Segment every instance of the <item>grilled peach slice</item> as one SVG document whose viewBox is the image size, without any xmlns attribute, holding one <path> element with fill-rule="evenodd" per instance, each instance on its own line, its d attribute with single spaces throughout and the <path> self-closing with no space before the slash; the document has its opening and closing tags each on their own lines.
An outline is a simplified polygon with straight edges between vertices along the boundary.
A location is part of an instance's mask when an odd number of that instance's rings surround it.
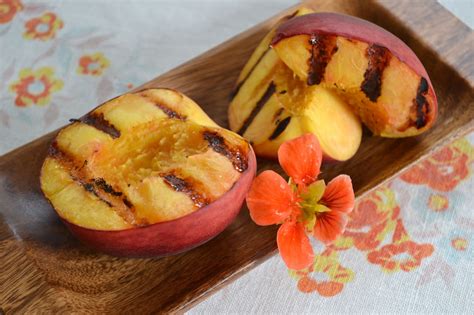
<svg viewBox="0 0 474 315">
<path fill-rule="evenodd" d="M 364 20 L 349 16 L 332 13 L 314 13 L 292 19 L 279 26 L 271 44 L 278 56 L 296 75 L 309 86 L 319 86 L 335 92 L 345 100 L 374 134 L 389 137 L 401 137 L 418 135 L 433 126 L 437 113 L 437 100 L 429 77 L 422 64 L 413 51 L 397 37 L 376 25 Z"/>
<path fill-rule="evenodd" d="M 275 27 L 264 38 L 254 52 L 240 74 L 228 113 L 230 128 L 250 141 L 258 156 L 276 157 L 278 148 L 283 142 L 307 133 L 314 133 L 319 140 L 326 158 L 340 161 L 347 160 L 355 154 L 361 142 L 362 130 L 360 121 L 342 97 L 333 91 L 316 86 L 308 86 L 305 82 L 294 76 L 293 71 L 285 65 L 276 52 L 269 46 L 276 31 Z M 283 19 L 280 23 L 313 11 L 303 8 L 297 11 L 292 15 Z"/>
<path fill-rule="evenodd" d="M 101 251 L 118 256 L 158 256 L 180 252 L 199 245 L 221 232 L 237 215 L 256 171 L 256 160 L 250 145 L 237 134 L 219 127 L 191 100 L 179 92 L 167 89 L 151 89 L 118 97 L 105 103 L 60 131 L 51 146 L 41 171 L 41 190 L 68 227 L 80 240 Z"/>
</svg>

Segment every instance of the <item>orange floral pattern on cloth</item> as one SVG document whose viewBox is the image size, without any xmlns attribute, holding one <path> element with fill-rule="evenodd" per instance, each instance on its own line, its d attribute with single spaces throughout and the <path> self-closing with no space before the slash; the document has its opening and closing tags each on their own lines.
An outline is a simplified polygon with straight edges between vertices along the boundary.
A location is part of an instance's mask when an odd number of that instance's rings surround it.
<svg viewBox="0 0 474 315">
<path fill-rule="evenodd" d="M 10 91 L 16 93 L 15 104 L 16 106 L 23 107 L 33 105 L 45 105 L 49 103 L 51 99 L 51 94 L 60 90 L 63 86 L 63 81 L 54 77 L 54 69 L 50 67 L 43 67 L 35 71 L 29 68 L 22 69 L 19 74 L 19 79 L 10 85 Z"/>
<path fill-rule="evenodd" d="M 335 244 L 335 248 L 339 250 L 345 250 L 354 247 L 362 251 L 372 250 L 378 246 L 385 239 L 387 234 L 395 227 L 393 221 L 399 214 L 400 210 L 399 206 L 395 204 L 393 192 L 387 187 L 382 187 L 357 203 L 353 212 L 350 216 L 346 230 L 344 234 L 339 241 Z"/>
<path fill-rule="evenodd" d="M 83 75 L 88 75 L 99 76 L 109 67 L 110 63 L 109 61 L 102 53 L 98 52 L 90 55 L 85 55 L 80 58 L 78 62 L 77 73 Z"/>
<path fill-rule="evenodd" d="M 432 255 L 434 248 L 431 244 L 420 244 L 412 240 L 406 231 L 400 215 L 400 208 L 396 201 L 394 191 L 388 186 L 383 186 L 368 195 L 356 203 L 354 211 L 350 213 L 346 230 L 340 238 L 326 248 L 326 252 L 338 252 L 348 250 L 353 248 L 367 253 L 366 258 L 369 263 L 380 266 L 381 270 L 385 272 L 410 271 L 420 266 L 423 260 Z M 303 293 L 317 292 L 322 296 L 332 296 L 320 292 L 314 283 L 314 289 L 308 289 L 308 283 L 313 283 L 314 279 L 310 281 L 313 270 L 309 270 L 305 273 L 296 274 L 298 281 L 298 289 Z M 338 256 L 333 253 L 334 264 L 340 264 Z M 344 283 L 352 282 L 353 276 L 344 278 Z M 344 286 L 339 283 L 340 290 L 334 291 L 332 295 L 340 293 Z M 336 278 L 336 273 L 331 271 L 328 276 Z M 316 256 L 314 263 L 318 263 L 320 256 Z M 384 245 L 388 240 L 389 244 Z"/>
<path fill-rule="evenodd" d="M 438 151 L 431 156 L 420 163 L 414 166 L 401 175 L 401 179 L 409 183 L 422 185 L 426 185 L 435 190 L 442 191 L 450 191 L 456 187 L 459 183 L 459 182 L 467 177 L 469 172 L 468 168 L 469 158 L 467 154 L 463 152 L 457 147 L 454 145 L 447 146 Z"/>
<path fill-rule="evenodd" d="M 422 259 L 430 256 L 433 252 L 433 246 L 429 244 L 418 244 L 412 241 L 408 241 L 398 244 L 391 244 L 383 246 L 380 250 L 370 252 L 367 257 L 368 261 L 374 264 L 379 264 L 385 271 L 392 272 L 402 270 L 407 272 L 419 266 L 420 266 Z"/>
<path fill-rule="evenodd" d="M 54 38 L 59 30 L 63 28 L 64 24 L 62 20 L 53 13 L 51 12 L 45 12 L 42 16 L 28 20 L 25 24 L 25 31 L 23 35 L 25 39 L 34 40 L 38 40 L 45 41 Z"/>
<path fill-rule="evenodd" d="M 14 17 L 17 13 L 17 12 L 22 10 L 23 8 L 21 1 L 17 0 L 0 0 L 0 24 L 4 24 L 10 22 Z"/>
<path fill-rule="evenodd" d="M 367 262 L 378 267 L 385 273 L 412 272 L 424 265 L 424 261 L 434 256 L 438 248 L 442 251 L 425 266 L 416 285 L 423 285 L 439 277 L 449 286 L 454 276 L 454 271 L 446 260 L 467 258 L 470 253 L 474 253 L 473 247 L 470 243 L 469 232 L 462 232 L 471 230 L 474 223 L 468 219 L 454 222 L 458 227 L 443 236 L 436 222 L 432 222 L 434 229 L 423 228 L 424 232 L 415 230 L 417 237 L 432 240 L 428 242 L 415 240 L 406 230 L 406 224 L 398 201 L 396 189 L 392 187 L 395 180 L 379 188 L 358 200 L 354 209 L 349 215 L 345 232 L 337 241 L 326 247 L 322 255 L 315 255 L 315 263 L 330 252 L 335 264 L 340 265 L 337 253 L 348 250 L 355 250 L 364 254 Z M 424 205 L 426 210 L 416 208 L 416 219 L 421 215 L 424 222 L 429 223 L 437 215 L 443 215 L 453 207 L 447 194 L 455 189 L 461 182 L 469 177 L 474 159 L 474 148 L 464 137 L 441 149 L 403 173 L 398 179 L 413 185 L 426 185 L 428 190 L 422 192 L 426 194 Z M 331 294 L 326 294 L 325 290 L 320 290 L 320 282 L 314 279 L 315 268 L 311 268 L 303 272 L 291 274 L 297 279 L 297 288 L 304 293 L 316 292 L 322 296 L 332 296 L 342 292 L 345 284 L 353 280 L 355 273 L 350 277 L 345 277 L 346 282 L 332 285 Z M 432 243 L 433 236 L 437 236 L 438 241 Z M 454 255 L 449 248 L 458 254 Z M 416 197 L 413 202 L 419 202 Z M 335 273 L 327 275 L 334 277 Z"/>
<path fill-rule="evenodd" d="M 298 279 L 297 286 L 301 292 L 307 293 L 318 292 L 321 296 L 330 297 L 339 294 L 343 289 L 345 284 L 352 281 L 355 273 L 351 270 L 342 266 L 339 262 L 337 251 L 332 250 L 325 250 L 322 254 L 315 257 L 314 263 L 307 271 L 294 271 L 290 272 L 292 276 Z M 323 279 L 317 279 L 315 278 L 322 275 Z"/>
</svg>

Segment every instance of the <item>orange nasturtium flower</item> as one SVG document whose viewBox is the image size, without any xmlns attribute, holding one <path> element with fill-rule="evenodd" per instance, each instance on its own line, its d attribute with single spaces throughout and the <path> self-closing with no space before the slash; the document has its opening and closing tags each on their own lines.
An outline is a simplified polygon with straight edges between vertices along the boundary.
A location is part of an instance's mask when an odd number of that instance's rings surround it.
<svg viewBox="0 0 474 315">
<path fill-rule="evenodd" d="M 266 225 L 281 224 L 277 236 L 277 243 L 280 254 L 288 268 L 296 270 L 307 268 L 313 263 L 314 254 L 307 232 L 323 243 L 328 244 L 337 239 L 344 231 L 347 221 L 347 216 L 352 210 L 354 206 L 354 194 L 350 177 L 346 175 L 340 175 L 329 182 L 327 186 L 323 180 L 317 180 L 322 160 L 322 152 L 318 141 L 313 134 L 307 134 L 293 140 L 283 143 L 278 150 L 278 160 L 283 169 L 291 177 L 287 183 L 277 172 L 269 170 L 260 173 L 254 181 L 246 199 L 251 217 L 256 224 L 264 226 Z"/>
</svg>

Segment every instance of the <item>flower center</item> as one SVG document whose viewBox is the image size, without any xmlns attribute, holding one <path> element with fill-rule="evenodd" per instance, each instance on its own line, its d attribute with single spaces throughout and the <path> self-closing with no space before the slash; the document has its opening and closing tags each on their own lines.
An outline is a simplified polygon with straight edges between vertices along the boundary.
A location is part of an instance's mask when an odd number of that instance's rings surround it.
<svg viewBox="0 0 474 315">
<path fill-rule="evenodd" d="M 34 81 L 28 85 L 27 90 L 29 94 L 35 95 L 39 95 L 45 92 L 46 88 L 46 86 L 42 80 L 36 80 Z"/>
<path fill-rule="evenodd" d="M 11 10 L 11 7 L 9 5 L 5 4 L 0 4 L 0 16 L 5 15 Z"/>
<path fill-rule="evenodd" d="M 468 242 L 466 239 L 460 238 L 456 238 L 451 241 L 451 244 L 453 248 L 459 251 L 464 251 L 466 250 L 468 246 Z"/>
<path fill-rule="evenodd" d="M 439 170 L 442 175 L 448 175 L 453 173 L 454 172 L 454 168 L 452 166 L 448 165 L 443 165 L 445 166 L 441 166 L 440 165 Z"/>
<path fill-rule="evenodd" d="M 50 25 L 46 23 L 41 23 L 36 26 L 35 31 L 38 33 L 43 33 L 41 34 L 47 33 L 50 29 Z"/>
<path fill-rule="evenodd" d="M 346 227 L 346 230 L 352 232 L 358 233 L 362 233 L 366 234 L 370 232 L 372 227 L 370 226 L 372 225 L 365 225 L 359 228 L 356 228 Z"/>
<path fill-rule="evenodd" d="M 412 256 L 405 252 L 397 254 L 393 256 L 392 255 L 392 260 L 400 262 L 404 262 L 408 261 L 412 259 Z"/>
<path fill-rule="evenodd" d="M 444 196 L 436 194 L 432 195 L 431 195 L 428 201 L 428 204 L 429 208 L 436 212 L 441 212 L 447 210 L 447 209 L 449 205 L 449 200 Z"/>
<path fill-rule="evenodd" d="M 326 273 L 322 272 L 314 272 L 311 276 L 315 281 L 320 282 L 329 281 L 331 280 L 329 276 Z"/>
<path fill-rule="evenodd" d="M 94 71 L 99 69 L 100 67 L 99 63 L 95 61 L 90 63 L 87 66 L 87 70 L 90 71 Z"/>
</svg>

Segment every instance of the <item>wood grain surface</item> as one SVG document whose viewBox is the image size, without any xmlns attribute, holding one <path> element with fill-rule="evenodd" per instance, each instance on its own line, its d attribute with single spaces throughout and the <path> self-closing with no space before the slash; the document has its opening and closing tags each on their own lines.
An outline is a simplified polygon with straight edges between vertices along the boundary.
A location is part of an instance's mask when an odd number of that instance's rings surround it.
<svg viewBox="0 0 474 315">
<path fill-rule="evenodd" d="M 111 257 L 91 251 L 72 238 L 41 194 L 39 187 L 39 170 L 53 132 L 0 157 L 0 313 L 50 313 L 81 312 L 98 313 L 134 313 L 181 312 L 254 267 L 275 253 L 275 227 L 257 227 L 250 221 L 247 209 L 243 209 L 235 222 L 215 239 L 187 253 L 159 259 L 128 259 Z M 358 16 L 379 24 L 404 40 L 418 55 L 428 71 L 436 90 L 439 102 L 439 118 L 433 129 L 418 138 L 390 139 L 366 136 L 356 156 L 348 162 L 324 166 L 323 173 L 327 180 L 342 172 L 352 177 L 356 193 L 359 197 L 401 171 L 439 146 L 473 129 L 474 114 L 473 93 L 474 69 L 473 32 L 434 1 L 320 1 L 308 2 L 317 11 L 334 11 Z M 241 34 L 200 56 L 140 87 L 170 87 L 180 90 L 201 105 L 208 114 L 220 124 L 226 126 L 226 113 L 230 93 L 240 70 L 257 44 L 278 17 L 275 17 Z M 279 167 L 273 161 L 259 159 L 259 170 Z"/>
</svg>

